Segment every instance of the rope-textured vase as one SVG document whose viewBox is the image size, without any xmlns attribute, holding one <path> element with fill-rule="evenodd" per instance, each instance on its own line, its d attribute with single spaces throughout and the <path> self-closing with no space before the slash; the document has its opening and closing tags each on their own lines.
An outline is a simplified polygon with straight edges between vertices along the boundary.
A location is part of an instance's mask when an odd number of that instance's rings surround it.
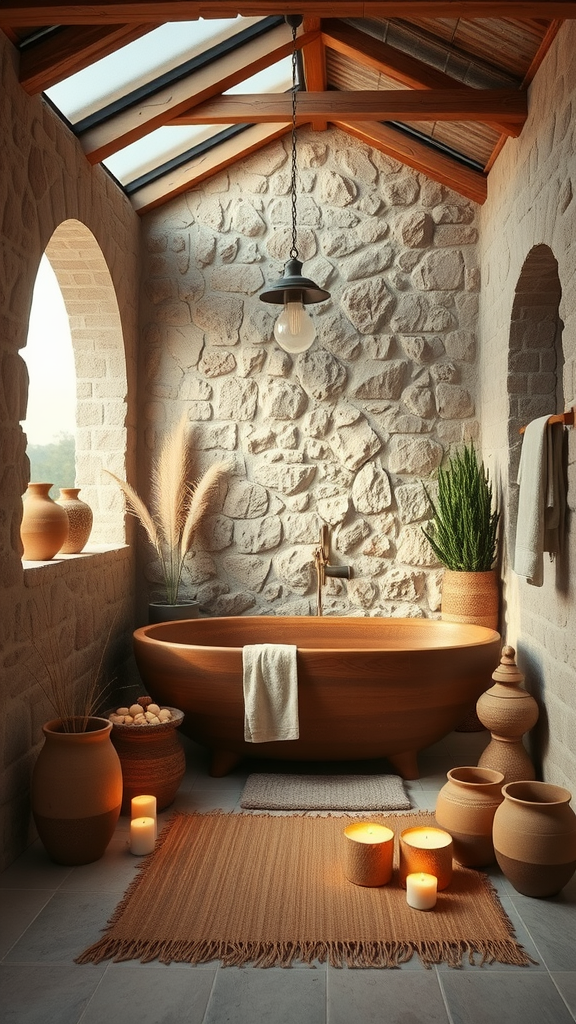
<svg viewBox="0 0 576 1024">
<path fill-rule="evenodd" d="M 499 598 L 497 574 L 495 569 L 482 572 L 468 572 L 445 569 L 442 586 L 441 616 L 443 620 L 460 623 L 471 623 L 497 630 L 499 618 Z"/>
</svg>

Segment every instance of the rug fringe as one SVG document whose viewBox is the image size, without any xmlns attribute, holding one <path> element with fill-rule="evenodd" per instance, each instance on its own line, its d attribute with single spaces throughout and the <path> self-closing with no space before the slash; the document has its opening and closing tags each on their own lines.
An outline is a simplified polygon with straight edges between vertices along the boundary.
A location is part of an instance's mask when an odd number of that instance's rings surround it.
<svg viewBox="0 0 576 1024">
<path fill-rule="evenodd" d="M 452 968 L 461 968 L 465 957 L 471 965 L 476 965 L 476 958 L 480 956 L 480 965 L 496 962 L 514 966 L 526 966 L 537 963 L 513 941 L 491 941 L 472 943 L 462 941 L 448 942 L 383 942 L 379 941 L 347 942 L 310 941 L 306 942 L 247 942 L 168 940 L 121 940 L 103 937 L 74 960 L 77 964 L 98 963 L 108 959 L 118 962 L 137 959 L 144 963 L 155 960 L 167 964 L 176 961 L 196 964 L 220 961 L 222 966 L 291 967 L 296 962 L 310 964 L 316 961 L 338 968 L 398 968 L 417 954 L 425 967 L 430 969 L 433 965 L 443 963 Z"/>
</svg>

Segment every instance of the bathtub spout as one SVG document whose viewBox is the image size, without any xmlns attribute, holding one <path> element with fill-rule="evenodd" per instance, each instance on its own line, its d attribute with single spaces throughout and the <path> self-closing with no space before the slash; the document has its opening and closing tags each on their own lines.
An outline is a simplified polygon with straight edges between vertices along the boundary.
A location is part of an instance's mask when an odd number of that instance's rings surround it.
<svg viewBox="0 0 576 1024">
<path fill-rule="evenodd" d="M 322 588 L 325 584 L 326 578 L 345 578 L 350 579 L 352 574 L 351 566 L 345 565 L 329 565 L 330 549 L 330 533 L 329 528 L 325 523 L 321 528 L 320 532 L 319 545 L 314 552 L 314 560 L 317 577 L 317 586 L 316 590 L 317 596 L 317 615 L 322 616 Z"/>
</svg>

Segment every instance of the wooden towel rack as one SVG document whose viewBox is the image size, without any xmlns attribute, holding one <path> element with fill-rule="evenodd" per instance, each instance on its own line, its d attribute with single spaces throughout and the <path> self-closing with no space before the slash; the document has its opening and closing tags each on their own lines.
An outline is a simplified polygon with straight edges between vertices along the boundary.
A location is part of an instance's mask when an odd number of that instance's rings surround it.
<svg viewBox="0 0 576 1024">
<path fill-rule="evenodd" d="M 574 406 L 560 414 L 551 415 L 548 419 L 548 424 L 560 423 L 566 426 L 573 426 L 576 418 L 576 406 Z M 526 427 L 524 426 L 520 428 L 520 434 L 524 434 Z"/>
</svg>

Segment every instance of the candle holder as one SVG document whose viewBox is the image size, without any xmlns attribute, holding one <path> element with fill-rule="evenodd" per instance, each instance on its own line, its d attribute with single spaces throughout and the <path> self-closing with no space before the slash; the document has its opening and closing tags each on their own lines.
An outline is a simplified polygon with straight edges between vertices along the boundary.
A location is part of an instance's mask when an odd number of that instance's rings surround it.
<svg viewBox="0 0 576 1024">
<path fill-rule="evenodd" d="M 399 882 L 405 889 L 407 876 L 414 873 L 423 873 L 432 875 L 437 878 L 437 887 L 438 891 L 446 888 L 451 882 L 453 869 L 453 841 L 449 833 L 435 827 L 415 826 L 402 831 L 400 835 L 400 849 Z"/>
<path fill-rule="evenodd" d="M 347 826 L 344 830 L 344 872 L 349 881 L 361 886 L 376 887 L 386 884 L 392 878 L 394 843 L 394 832 L 383 825 L 367 822 L 357 822 Z"/>
</svg>

